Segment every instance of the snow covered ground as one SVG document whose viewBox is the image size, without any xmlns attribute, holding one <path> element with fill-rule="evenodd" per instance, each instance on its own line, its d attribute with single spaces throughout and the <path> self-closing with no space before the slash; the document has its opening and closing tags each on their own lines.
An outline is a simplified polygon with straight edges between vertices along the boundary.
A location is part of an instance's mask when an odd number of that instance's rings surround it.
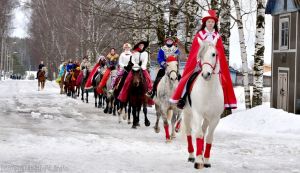
<svg viewBox="0 0 300 173">
<path fill-rule="evenodd" d="M 59 94 L 58 86 L 54 83 L 47 81 L 45 91 L 37 91 L 37 81 L 19 81 L 7 80 L 0 83 L 0 172 L 69 172 L 73 173 L 80 172 L 88 173 L 111 172 L 191 172 L 218 173 L 242 173 L 255 172 L 285 173 L 289 172 L 296 173 L 300 172 L 300 116 L 287 113 L 280 110 L 272 109 L 265 105 L 246 111 L 241 109 L 232 115 L 221 120 L 215 134 L 215 139 L 212 150 L 212 169 L 194 170 L 193 164 L 187 162 L 187 148 L 184 138 L 180 136 L 173 142 L 166 144 L 164 140 L 164 133 L 155 134 L 152 127 L 155 119 L 154 109 L 150 110 L 151 127 L 142 126 L 137 130 L 133 130 L 125 122 L 118 124 L 116 117 L 103 114 L 103 110 L 94 108 L 92 95 L 90 98 L 91 104 L 82 103 L 79 99 L 75 100 Z"/>
</svg>

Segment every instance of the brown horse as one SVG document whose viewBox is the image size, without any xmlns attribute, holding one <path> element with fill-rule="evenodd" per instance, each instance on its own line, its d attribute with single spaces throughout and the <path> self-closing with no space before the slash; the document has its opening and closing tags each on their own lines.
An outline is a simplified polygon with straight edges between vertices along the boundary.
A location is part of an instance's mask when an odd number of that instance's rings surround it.
<svg viewBox="0 0 300 173">
<path fill-rule="evenodd" d="M 65 88 L 67 95 L 68 96 L 72 96 L 72 98 L 75 98 L 76 96 L 75 91 L 76 79 L 78 75 L 77 74 L 76 72 L 75 74 L 75 70 L 71 70 L 67 76 L 66 77 L 65 82 L 64 80 L 65 84 Z"/>
<path fill-rule="evenodd" d="M 145 126 L 150 126 L 150 122 L 147 117 L 147 108 L 148 98 L 145 96 L 146 92 L 146 82 L 143 76 L 143 73 L 141 69 L 140 68 L 138 69 L 132 69 L 133 77 L 129 90 L 130 94 L 129 95 L 129 103 L 132 109 L 133 121 L 132 129 L 133 128 L 135 129 L 138 125 L 139 127 L 139 115 L 142 107 L 143 105 L 143 110 L 145 117 Z"/>
<path fill-rule="evenodd" d="M 38 81 L 38 91 L 43 90 L 45 86 L 46 79 L 46 75 L 47 69 L 48 68 L 44 67 L 40 70 L 39 71 L 37 75 Z"/>
</svg>

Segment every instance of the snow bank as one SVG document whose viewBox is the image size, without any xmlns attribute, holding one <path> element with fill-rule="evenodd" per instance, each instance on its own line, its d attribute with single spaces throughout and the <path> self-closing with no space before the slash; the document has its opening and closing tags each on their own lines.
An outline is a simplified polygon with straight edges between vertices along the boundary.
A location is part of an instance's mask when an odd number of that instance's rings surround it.
<svg viewBox="0 0 300 173">
<path fill-rule="evenodd" d="M 271 135 L 277 134 L 292 135 L 300 135 L 300 116 L 286 112 L 280 109 L 269 108 L 268 106 L 264 105 L 263 106 L 259 106 L 246 111 L 235 113 L 221 120 L 216 130 L 223 131 L 230 131 L 256 133 Z"/>
</svg>

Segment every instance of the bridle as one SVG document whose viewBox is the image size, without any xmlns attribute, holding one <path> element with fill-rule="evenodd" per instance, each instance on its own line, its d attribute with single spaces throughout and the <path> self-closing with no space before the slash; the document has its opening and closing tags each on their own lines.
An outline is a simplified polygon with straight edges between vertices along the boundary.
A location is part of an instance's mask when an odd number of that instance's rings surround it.
<svg viewBox="0 0 300 173">
<path fill-rule="evenodd" d="M 177 73 L 178 75 L 178 70 L 172 70 L 168 73 L 167 74 L 168 78 L 171 80 L 172 80 L 170 75 L 173 73 L 177 74 L 176 75 L 175 81 L 176 80 L 178 79 Z"/>
<path fill-rule="evenodd" d="M 211 64 L 207 62 L 202 63 L 201 60 L 201 58 L 198 59 L 200 59 L 198 63 L 200 68 L 200 71 L 202 71 L 204 65 L 207 65 L 211 67 L 213 71 L 212 70 L 212 74 L 219 74 L 220 72 L 220 71 L 216 73 L 215 71 L 217 64 L 219 60 L 218 55 L 216 55 L 216 60 L 214 64 Z"/>
</svg>

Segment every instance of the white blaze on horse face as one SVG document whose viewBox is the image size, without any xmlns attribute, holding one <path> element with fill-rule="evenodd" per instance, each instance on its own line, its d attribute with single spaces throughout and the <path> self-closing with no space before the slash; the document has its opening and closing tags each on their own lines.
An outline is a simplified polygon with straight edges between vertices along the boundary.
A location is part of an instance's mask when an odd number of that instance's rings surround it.
<svg viewBox="0 0 300 173">
<path fill-rule="evenodd" d="M 201 64 L 202 62 L 202 77 L 206 80 L 212 79 L 211 78 L 211 76 L 214 72 L 214 67 L 217 61 L 216 54 L 217 56 L 215 46 L 211 43 L 206 42 L 202 45 L 207 47 L 203 48 L 207 51 L 203 52 L 202 51 L 203 55 L 199 55 L 202 57 Z"/>
<path fill-rule="evenodd" d="M 167 63 L 167 69 L 166 67 L 167 74 L 170 79 L 174 81 L 177 79 L 178 66 L 178 62 L 176 61 L 172 61 Z"/>
</svg>

